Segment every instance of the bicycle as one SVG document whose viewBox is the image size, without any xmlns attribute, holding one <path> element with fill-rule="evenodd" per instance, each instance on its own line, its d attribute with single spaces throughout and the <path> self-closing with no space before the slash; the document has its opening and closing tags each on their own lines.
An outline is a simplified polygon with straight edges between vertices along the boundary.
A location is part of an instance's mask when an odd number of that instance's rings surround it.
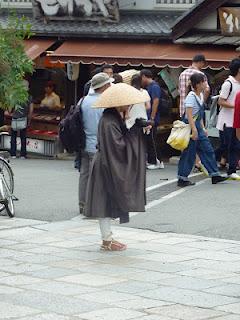
<svg viewBox="0 0 240 320">
<path fill-rule="evenodd" d="M 0 212 L 4 211 L 5 209 L 7 213 L 10 218 L 14 217 L 15 213 L 15 210 L 13 201 L 18 199 L 13 195 L 14 187 L 14 175 L 11 167 L 8 160 L 5 159 L 5 155 L 8 158 L 10 154 L 6 151 L 2 151 L 4 152 L 0 152 Z M 0 136 L 4 134 L 6 133 L 0 133 Z"/>
</svg>

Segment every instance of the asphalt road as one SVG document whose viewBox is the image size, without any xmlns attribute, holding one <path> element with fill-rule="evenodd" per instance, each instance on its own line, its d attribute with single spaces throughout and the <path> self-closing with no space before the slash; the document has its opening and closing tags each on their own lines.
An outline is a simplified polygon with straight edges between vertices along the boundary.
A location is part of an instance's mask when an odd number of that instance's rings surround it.
<svg viewBox="0 0 240 320">
<path fill-rule="evenodd" d="M 136 228 L 149 229 L 158 232 L 172 232 L 199 235 L 211 237 L 240 240 L 240 198 L 239 194 L 240 186 L 240 181 L 228 181 L 218 185 L 211 185 L 210 180 L 203 177 L 194 177 L 200 183 L 193 187 L 182 189 L 177 188 L 174 180 L 176 175 L 176 166 L 172 165 L 167 165 L 165 170 L 147 171 L 148 208 L 146 213 L 136 214 L 131 219 L 131 223 L 125 226 Z M 16 217 L 52 221 L 57 221 L 70 219 L 78 215 L 78 185 L 79 173 L 73 167 L 73 162 L 68 160 L 49 160 L 31 159 L 25 160 L 17 159 L 11 161 L 15 176 L 15 193 L 19 200 L 16 204 Z"/>
<path fill-rule="evenodd" d="M 79 175 L 76 169 L 73 168 L 73 161 L 30 159 L 25 160 L 19 159 L 15 159 L 10 162 L 14 172 L 15 179 L 15 189 L 14 193 L 19 200 L 15 204 L 17 217 L 41 220 L 53 221 L 57 221 L 70 219 L 78 215 L 78 181 Z"/>
</svg>

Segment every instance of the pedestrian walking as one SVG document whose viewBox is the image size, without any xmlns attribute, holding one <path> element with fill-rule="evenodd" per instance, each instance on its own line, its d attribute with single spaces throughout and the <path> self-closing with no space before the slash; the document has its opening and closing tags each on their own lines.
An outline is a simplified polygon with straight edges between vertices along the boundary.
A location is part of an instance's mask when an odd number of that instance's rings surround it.
<svg viewBox="0 0 240 320">
<path fill-rule="evenodd" d="M 206 75 L 201 71 L 205 66 L 206 64 L 206 60 L 205 56 L 201 54 L 198 54 L 193 57 L 191 66 L 190 66 L 180 74 L 179 79 L 179 92 L 180 96 L 179 113 L 181 118 L 185 112 L 185 108 L 184 103 L 187 95 L 189 91 L 188 88 L 189 88 L 190 78 L 194 73 L 199 73 L 203 75 L 204 76 L 204 80 L 203 93 L 204 101 L 206 101 L 209 96 L 210 92 L 210 89 Z"/>
<path fill-rule="evenodd" d="M 113 79 L 109 77 L 106 73 L 98 73 L 92 78 L 91 83 L 91 89 L 86 97 L 82 101 L 80 100 L 83 124 L 83 126 L 86 138 L 86 145 L 85 149 L 81 153 L 81 162 L 79 182 L 79 211 L 81 215 L 84 210 L 86 199 L 86 191 L 90 168 L 91 162 L 96 151 L 97 141 L 97 134 L 99 121 L 102 115 L 103 109 L 93 109 L 92 106 L 103 92 L 109 87 Z"/>
<path fill-rule="evenodd" d="M 30 124 L 31 119 L 33 111 L 33 106 L 31 97 L 29 96 L 28 100 L 25 104 L 21 105 L 19 105 L 17 109 L 13 112 L 12 117 L 11 128 L 11 132 L 10 153 L 12 158 L 16 158 L 17 154 L 17 138 L 18 132 L 19 132 L 21 143 L 20 158 L 25 159 L 26 159 L 27 155 L 27 136 L 26 138 L 27 132 L 27 128 Z M 25 86 L 26 84 L 27 89 L 29 89 L 29 82 L 26 80 L 24 80 Z"/>
<path fill-rule="evenodd" d="M 218 117 L 217 128 L 220 132 L 223 142 L 221 145 L 221 153 L 226 153 L 229 165 L 227 173 L 231 179 L 235 180 L 239 180 L 240 176 L 236 173 L 239 156 L 240 147 L 239 142 L 236 136 L 236 130 L 233 126 L 234 115 L 235 101 L 237 94 L 240 90 L 240 57 L 232 60 L 229 66 L 230 71 L 230 75 L 226 81 L 222 85 L 219 98 L 220 111 Z M 215 151 L 218 155 L 219 150 Z"/>
<path fill-rule="evenodd" d="M 151 108 L 147 111 L 148 119 L 154 121 L 154 126 L 153 126 L 149 135 L 146 135 L 147 157 L 147 169 L 151 170 L 158 169 L 163 169 L 164 165 L 163 161 L 162 161 L 157 158 L 156 141 L 157 132 L 157 128 L 160 122 L 160 112 L 161 104 L 160 106 L 161 93 L 161 89 L 157 82 L 153 80 L 153 75 L 151 71 L 147 69 L 143 69 L 140 73 L 142 87 L 146 89 L 151 99 Z"/>
<path fill-rule="evenodd" d="M 185 108 L 184 107 L 184 102 L 188 93 L 188 91 L 190 80 L 191 75 L 195 73 L 199 73 L 203 75 L 204 75 L 204 84 L 203 91 L 204 103 L 208 99 L 210 92 L 210 87 L 206 76 L 201 70 L 205 67 L 206 63 L 206 59 L 204 55 L 200 54 L 198 54 L 193 57 L 191 66 L 190 66 L 180 74 L 179 79 L 179 95 L 180 93 L 179 111 L 180 117 L 182 117 L 184 113 Z M 196 170 L 202 171 L 202 169 L 201 162 L 198 156 L 196 156 L 195 167 Z M 203 111 L 204 113 L 204 108 Z"/>
<path fill-rule="evenodd" d="M 222 177 L 219 172 L 218 169 L 214 151 L 210 142 L 207 136 L 202 117 L 203 113 L 202 111 L 204 100 L 202 92 L 205 86 L 205 78 L 203 74 L 199 73 L 194 73 L 190 78 L 191 87 L 192 89 L 187 96 L 185 100 L 184 107 L 183 121 L 190 124 L 192 131 L 192 135 L 188 146 L 182 153 L 179 161 L 178 168 L 178 186 L 183 187 L 190 186 L 196 184 L 187 179 L 194 165 L 195 159 L 197 153 L 199 155 L 200 159 L 207 171 L 212 180 L 212 184 L 216 184 L 223 181 L 227 179 L 226 177 Z"/>
<path fill-rule="evenodd" d="M 101 249 L 108 251 L 121 251 L 126 249 L 126 245 L 114 240 L 111 228 L 111 219 L 120 218 L 120 223 L 124 223 L 129 221 L 129 212 L 141 212 L 145 211 L 145 200 L 146 202 L 145 189 L 146 170 L 145 163 L 145 147 L 142 129 L 136 128 L 127 131 L 125 123 L 129 106 L 144 103 L 150 98 L 138 90 L 124 83 L 119 83 L 110 87 L 103 93 L 95 104 L 95 108 L 105 108 L 104 112 L 99 124 L 98 135 L 98 149 L 93 159 L 88 185 L 87 192 L 86 210 L 84 211 L 84 215 L 89 218 L 99 219 L 102 241 Z"/>
</svg>

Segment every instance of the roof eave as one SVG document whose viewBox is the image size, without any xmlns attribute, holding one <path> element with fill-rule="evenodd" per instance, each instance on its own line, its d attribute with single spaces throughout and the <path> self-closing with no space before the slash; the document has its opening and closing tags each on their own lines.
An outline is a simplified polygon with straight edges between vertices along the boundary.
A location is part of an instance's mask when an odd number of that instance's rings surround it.
<svg viewBox="0 0 240 320">
<path fill-rule="evenodd" d="M 69 32 L 63 33 L 62 32 L 60 37 L 58 32 L 50 32 L 44 31 L 44 32 L 33 30 L 35 36 L 46 37 L 54 37 L 67 39 L 71 38 L 72 39 L 73 37 L 77 39 L 77 38 L 102 39 L 112 39 L 110 40 L 117 39 L 126 39 L 133 40 L 131 39 L 143 40 L 147 40 L 156 42 L 160 40 L 171 40 L 171 33 L 159 34 L 150 33 L 148 34 L 138 34 L 116 33 L 110 33 L 112 34 L 106 33 L 97 34 L 87 33 L 76 33 L 74 34 Z"/>
<path fill-rule="evenodd" d="M 192 27 L 197 25 L 201 20 L 205 13 L 208 13 L 212 11 L 217 9 L 220 6 L 226 2 L 226 0 L 219 0 L 211 1 L 207 0 L 203 0 L 195 6 L 189 11 L 180 17 L 177 22 L 172 28 L 172 36 L 173 40 L 175 40 L 182 36 L 192 28 Z"/>
</svg>

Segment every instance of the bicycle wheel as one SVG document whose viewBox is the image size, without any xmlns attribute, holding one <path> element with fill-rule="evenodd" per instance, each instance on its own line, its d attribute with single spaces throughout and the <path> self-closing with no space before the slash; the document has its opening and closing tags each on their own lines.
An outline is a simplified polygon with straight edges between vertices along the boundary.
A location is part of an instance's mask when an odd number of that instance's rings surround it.
<svg viewBox="0 0 240 320">
<path fill-rule="evenodd" d="M 1 206 L 5 209 L 9 217 L 14 217 L 15 212 L 14 207 L 13 200 L 13 196 L 8 187 L 4 177 L 0 175 L 0 202 Z"/>
<path fill-rule="evenodd" d="M 9 196 L 4 205 L 5 205 L 5 208 L 7 213 L 10 218 L 14 217 L 15 216 L 15 212 L 14 203 L 12 197 L 13 196 Z"/>
<path fill-rule="evenodd" d="M 10 193 L 12 194 L 14 189 L 14 183 L 13 172 L 10 166 L 6 160 L 2 158 L 0 158 L 0 179 L 3 179 L 3 177 L 8 188 Z M 0 212 L 4 210 L 5 209 L 5 205 L 1 203 L 0 204 Z"/>
</svg>

